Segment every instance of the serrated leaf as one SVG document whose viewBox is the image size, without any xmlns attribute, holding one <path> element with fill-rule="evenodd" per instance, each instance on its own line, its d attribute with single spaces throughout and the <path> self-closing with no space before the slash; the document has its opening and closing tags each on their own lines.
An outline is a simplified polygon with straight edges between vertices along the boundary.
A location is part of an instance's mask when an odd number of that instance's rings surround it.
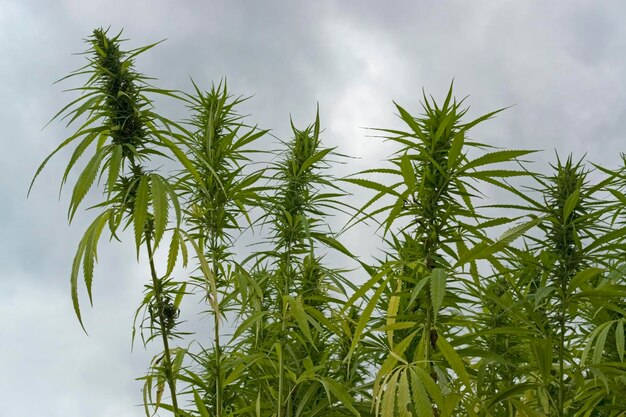
<svg viewBox="0 0 626 417">
<path fill-rule="evenodd" d="M 521 384 L 516 384 L 510 387 L 505 388 L 489 399 L 486 405 L 488 409 L 489 409 L 498 403 L 516 395 L 520 395 L 528 391 L 537 387 L 537 384 L 531 383 L 519 383 Z"/>
<path fill-rule="evenodd" d="M 214 311 L 216 317 L 220 317 L 220 312 L 217 287 L 213 273 L 211 270 L 202 250 L 198 245 L 194 239 L 187 236 L 194 249 L 200 265 L 200 270 L 202 271 L 205 282 L 208 300 Z"/>
<path fill-rule="evenodd" d="M 383 391 L 382 406 L 382 410 L 381 417 L 396 417 L 395 408 L 396 393 L 397 381 L 399 376 L 399 372 L 395 372 L 389 379 L 386 385 L 386 389 Z"/>
<path fill-rule="evenodd" d="M 501 151 L 497 151 L 485 154 L 467 163 L 461 168 L 461 172 L 465 172 L 470 169 L 474 169 L 485 165 L 510 161 L 522 156 L 535 152 L 536 151 L 520 150 L 503 150 Z"/>
<path fill-rule="evenodd" d="M 167 196 L 167 191 L 163 185 L 164 179 L 156 174 L 150 174 L 150 180 L 152 196 L 152 201 L 154 221 L 154 248 L 157 248 L 167 226 L 168 220 L 168 208 L 169 206 Z"/>
<path fill-rule="evenodd" d="M 180 235 L 177 229 L 173 229 L 172 236 L 170 242 L 170 246 L 168 251 L 168 255 L 166 276 L 169 276 L 172 272 L 175 266 L 178 255 L 180 242 Z"/>
<path fill-rule="evenodd" d="M 599 334 L 596 340 L 596 344 L 594 350 L 592 361 L 595 365 L 601 362 L 607 337 L 610 330 L 612 326 L 608 324 Z"/>
<path fill-rule="evenodd" d="M 108 162 L 107 194 L 110 195 L 112 191 L 119 176 L 121 169 L 123 152 L 122 151 L 122 145 L 114 145 L 112 148 L 111 155 Z"/>
<path fill-rule="evenodd" d="M 372 296 L 368 301 L 363 311 L 355 329 L 350 349 L 346 359 L 349 359 L 355 350 L 360 341 L 361 336 L 364 330 L 368 323 L 372 313 L 384 291 L 390 278 L 388 277 L 382 281 Z"/>
<path fill-rule="evenodd" d="M 398 392 L 397 399 L 398 417 L 412 417 L 408 407 L 411 403 L 411 399 L 408 375 L 408 369 L 404 369 L 401 374 L 399 380 L 397 391 Z"/>
<path fill-rule="evenodd" d="M 570 282 L 568 291 L 571 293 L 585 283 L 591 279 L 596 277 L 602 273 L 602 269 L 598 268 L 588 268 L 579 272 L 572 278 Z"/>
<path fill-rule="evenodd" d="M 399 114 L 402 119 L 411 129 L 417 137 L 423 138 L 424 134 L 419 124 L 406 110 L 396 103 L 394 101 L 394 104 L 399 112 Z"/>
<path fill-rule="evenodd" d="M 413 381 L 414 378 L 419 378 L 423 384 L 427 391 L 429 396 L 439 408 L 440 416 L 443 417 L 449 417 L 450 413 L 445 403 L 443 395 L 439 386 L 432 378 L 428 373 L 419 367 L 411 367 L 411 380 Z"/>
<path fill-rule="evenodd" d="M 350 183 L 366 188 L 392 195 L 399 196 L 399 193 L 394 190 L 394 189 L 377 182 L 365 179 L 359 178 L 348 178 L 341 180 Z"/>
<path fill-rule="evenodd" d="M 330 400 L 330 392 L 335 397 L 350 411 L 356 416 L 359 417 L 360 413 L 354 408 L 353 403 L 353 397 L 349 393 L 345 386 L 331 378 L 323 377 L 321 379 L 322 384 L 325 388 Z"/>
<path fill-rule="evenodd" d="M 459 130 L 455 135 L 451 143 L 450 148 L 448 152 L 448 161 L 447 166 L 450 171 L 457 163 L 461 154 L 461 151 L 464 145 L 465 137 L 465 130 Z"/>
<path fill-rule="evenodd" d="M 450 365 L 453 370 L 467 389 L 470 389 L 471 387 L 469 375 L 466 369 L 464 362 L 454 349 L 444 337 L 441 336 L 437 338 L 436 345 L 443 356 Z"/>
<path fill-rule="evenodd" d="M 418 416 L 433 417 L 432 404 L 423 383 L 422 378 L 419 377 L 419 375 L 414 373 L 411 378 L 412 396 L 413 403 Z M 427 378 L 431 378 L 428 375 Z"/>
<path fill-rule="evenodd" d="M 409 301 L 407 308 L 408 309 L 413 306 L 413 304 L 419 294 L 426 284 L 430 282 L 430 276 L 425 276 L 413 287 L 410 300 Z"/>
<path fill-rule="evenodd" d="M 310 332 L 307 316 L 302 301 L 300 297 L 296 298 L 288 296 L 286 296 L 292 312 L 300 329 L 311 344 L 315 343 Z"/>
<path fill-rule="evenodd" d="M 387 334 L 389 345 L 393 350 L 393 337 L 394 331 L 388 328 L 396 323 L 396 318 L 398 311 L 400 300 L 400 294 L 402 290 L 402 281 L 398 279 L 397 287 L 395 293 L 391 296 L 387 310 L 386 325 L 389 330 L 387 330 Z"/>
<path fill-rule="evenodd" d="M 430 283 L 431 297 L 433 308 L 434 318 L 436 322 L 438 313 L 442 306 L 446 290 L 446 273 L 445 269 L 439 268 L 434 268 L 431 274 Z"/>
<path fill-rule="evenodd" d="M 197 409 L 200 414 L 201 417 L 210 417 L 210 415 L 202 399 L 197 392 L 197 391 L 193 390 L 194 397 L 194 401 Z"/>
<path fill-rule="evenodd" d="M 563 221 L 566 222 L 574 209 L 578 204 L 580 196 L 580 189 L 576 189 L 573 193 L 569 195 L 565 202 L 563 212 Z"/>
<path fill-rule="evenodd" d="M 309 168 L 314 167 L 315 164 L 320 161 L 330 153 L 333 149 L 325 149 L 318 152 L 313 155 L 303 162 L 298 173 L 299 177 L 303 175 Z"/>
<path fill-rule="evenodd" d="M 74 187 L 69 207 L 69 211 L 68 213 L 70 221 L 72 220 L 78 207 L 95 181 L 97 175 L 103 158 L 105 154 L 104 150 L 99 150 L 87 164 L 78 179 Z"/>
<path fill-rule="evenodd" d="M 187 283 L 183 282 L 179 288 L 176 294 L 176 296 L 174 302 L 174 307 L 179 308 L 183 298 L 185 294 Z"/>
<path fill-rule="evenodd" d="M 149 178 L 145 175 L 140 178 L 135 198 L 133 211 L 135 239 L 136 246 L 137 258 L 139 257 L 139 254 L 141 243 L 145 229 L 145 225 L 148 218 L 149 187 Z"/>
<path fill-rule="evenodd" d="M 410 192 L 413 192 L 416 186 L 416 181 L 415 172 L 411 160 L 409 156 L 405 154 L 401 157 L 400 162 L 401 173 L 405 181 L 407 188 Z"/>
</svg>

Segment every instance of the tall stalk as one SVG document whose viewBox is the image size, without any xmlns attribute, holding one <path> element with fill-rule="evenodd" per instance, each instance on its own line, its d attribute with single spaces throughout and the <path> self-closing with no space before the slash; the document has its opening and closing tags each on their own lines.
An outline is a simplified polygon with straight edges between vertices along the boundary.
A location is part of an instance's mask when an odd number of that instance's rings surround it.
<svg viewBox="0 0 626 417">
<path fill-rule="evenodd" d="M 376 180 L 367 178 L 350 178 L 345 181 L 376 191 L 376 195 L 361 208 L 360 212 L 375 207 L 370 215 L 382 215 L 381 227 L 390 237 L 386 260 L 371 272 L 371 279 L 354 294 L 347 306 L 365 296 L 370 289 L 375 289 L 357 326 L 352 345 L 353 349 L 359 344 L 362 333 L 366 332 L 375 307 L 381 310 L 380 326 L 386 329 L 387 338 L 381 343 L 386 354 L 374 383 L 374 408 L 377 414 L 385 417 L 417 415 L 424 416 L 452 416 L 460 399 L 466 409 L 476 407 L 470 377 L 463 360 L 454 349 L 460 326 L 451 319 L 470 303 L 458 285 L 449 285 L 459 274 L 456 269 L 479 258 L 488 257 L 507 245 L 492 243 L 481 229 L 470 224 L 478 218 L 486 222 L 489 218 L 475 209 L 471 200 L 480 193 L 473 182 L 477 180 L 500 184 L 500 177 L 522 175 L 526 172 L 503 169 L 484 169 L 485 166 L 514 160 L 531 152 L 519 150 L 494 151 L 470 160 L 465 149 L 487 147 L 467 139 L 469 129 L 499 112 L 492 112 L 468 123 L 460 121 L 467 111 L 453 98 L 451 86 L 442 106 L 424 96 L 422 116 L 416 118 L 396 103 L 396 108 L 407 130 L 376 129 L 401 148 L 389 159 L 391 167 L 364 171 L 360 175 L 377 175 Z M 377 180 L 393 173 L 393 181 L 382 183 Z M 388 199 L 382 208 L 372 206 L 384 197 Z M 512 240 L 530 226 L 525 226 L 511 235 Z"/>
<path fill-rule="evenodd" d="M 172 333 L 176 315 L 164 286 L 165 277 L 159 278 L 154 267 L 154 250 L 161 242 L 169 220 L 167 213 L 170 204 L 177 205 L 177 197 L 167 179 L 145 168 L 156 155 L 165 156 L 171 149 L 181 162 L 186 163 L 186 159 L 167 137 L 162 125 L 170 122 L 152 110 L 152 102 L 145 96 L 146 92 L 173 96 L 171 92 L 151 87 L 146 84 L 146 77 L 134 70 L 134 58 L 155 45 L 151 45 L 128 51 L 121 50 L 120 34 L 110 38 L 106 30 L 96 29 L 87 41 L 91 48 L 86 53 L 89 64 L 66 77 L 89 76 L 84 86 L 74 89 L 82 94 L 58 113 L 55 118 L 69 119 L 68 125 L 81 122 L 80 127 L 48 156 L 38 169 L 33 182 L 53 155 L 73 142 L 77 142 L 62 180 L 63 185 L 76 163 L 87 150 L 95 148 L 95 152 L 78 177 L 72 192 L 68 213 L 70 222 L 96 180 L 104 182 L 103 201 L 95 206 L 103 210 L 88 228 L 79 245 L 71 271 L 71 293 L 76 315 L 83 326 L 78 299 L 78 277 L 81 267 L 90 302 L 92 298 L 91 289 L 98 242 L 104 228 L 108 226 L 111 236 L 116 238 L 119 227 L 133 225 L 137 257 L 143 241 L 146 245 L 153 291 L 143 303 L 157 313 L 153 320 L 159 324 L 155 330 L 160 334 L 164 349 L 165 379 L 169 387 L 174 415 L 178 415 L 176 377 L 172 372 L 171 351 L 168 340 Z"/>
<path fill-rule="evenodd" d="M 189 159 L 202 181 L 187 173 L 182 177 L 181 186 L 189 208 L 186 212 L 186 218 L 190 228 L 190 236 L 198 242 L 197 246 L 208 260 L 211 278 L 215 285 L 215 291 L 205 294 L 212 304 L 214 374 L 209 373 L 206 378 L 215 378 L 215 388 L 209 405 L 215 416 L 223 417 L 227 405 L 225 381 L 228 369 L 225 364 L 224 349 L 221 340 L 221 321 L 226 302 L 232 302 L 233 298 L 227 293 L 234 291 L 232 277 L 227 274 L 228 266 L 238 267 L 229 251 L 232 247 L 234 238 L 238 237 L 242 228 L 239 222 L 250 217 L 248 210 L 260 202 L 256 182 L 261 177 L 261 172 L 247 172 L 245 166 L 249 161 L 248 154 L 256 151 L 247 147 L 267 132 L 246 126 L 237 112 L 237 107 L 244 99 L 230 96 L 225 83 L 220 83 L 206 93 L 196 88 L 195 94 L 188 96 L 192 116 L 188 123 L 190 128 L 181 138 L 181 145 L 188 150 Z"/>
</svg>

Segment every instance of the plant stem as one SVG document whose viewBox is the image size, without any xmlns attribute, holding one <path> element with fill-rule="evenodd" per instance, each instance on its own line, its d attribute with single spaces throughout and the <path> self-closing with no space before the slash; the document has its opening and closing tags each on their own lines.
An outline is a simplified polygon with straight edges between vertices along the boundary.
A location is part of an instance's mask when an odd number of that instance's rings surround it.
<svg viewBox="0 0 626 417">
<path fill-rule="evenodd" d="M 216 376 L 216 397 L 215 402 L 216 412 L 215 417 L 222 417 L 223 402 L 223 388 L 221 370 L 221 354 L 220 335 L 219 312 L 214 310 L 214 338 L 215 354 Z M 215 236 L 212 236 L 212 246 L 211 250 L 213 265 L 213 273 L 216 285 L 218 282 L 218 269 L 217 248 L 217 244 Z M 215 303 L 219 305 L 219 300 L 215 300 Z"/>
<path fill-rule="evenodd" d="M 167 335 L 169 330 L 166 328 L 164 312 L 162 308 L 159 308 L 159 315 L 160 329 L 164 350 L 165 374 L 170 391 L 172 402 L 172 408 L 175 417 L 179 415 L 176 390 L 176 383 L 172 371 L 172 365 L 168 337 Z M 147 231 L 145 234 L 145 241 L 148 254 L 152 280 L 156 299 L 158 303 L 162 304 L 163 300 L 162 288 L 162 284 L 157 274 L 153 259 L 153 253 L 150 241 L 150 235 Z"/>
</svg>

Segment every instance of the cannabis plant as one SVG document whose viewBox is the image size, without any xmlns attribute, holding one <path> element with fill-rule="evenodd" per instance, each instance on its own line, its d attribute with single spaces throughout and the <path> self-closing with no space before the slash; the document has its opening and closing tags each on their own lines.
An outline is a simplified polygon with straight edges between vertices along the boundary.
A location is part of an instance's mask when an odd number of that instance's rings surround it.
<svg viewBox="0 0 626 417">
<path fill-rule="evenodd" d="M 80 242 L 71 269 L 71 295 L 76 315 L 84 329 L 78 297 L 78 279 L 81 269 L 90 303 L 92 299 L 92 283 L 99 239 L 106 227 L 112 238 L 120 239 L 120 231 L 132 226 L 137 257 L 143 245 L 146 252 L 147 270 L 150 280 L 143 303 L 149 312 L 149 327 L 152 333 L 151 338 L 160 337 L 164 350 L 158 361 L 158 366 L 169 389 L 174 413 L 178 410 L 172 351 L 169 340 L 174 337 L 178 308 L 174 300 L 177 286 L 168 276 L 174 265 L 174 260 L 165 274 L 158 273 L 155 266 L 154 252 L 161 242 L 172 219 L 168 214 L 170 206 L 178 207 L 178 197 L 170 180 L 151 168 L 155 158 L 173 158 L 190 167 L 188 160 L 175 145 L 168 129 L 169 121 L 155 112 L 149 95 L 173 95 L 170 91 L 154 88 L 147 83 L 148 78 L 134 69 L 134 59 L 155 45 L 127 51 L 121 49 L 121 33 L 111 37 L 107 30 L 96 29 L 87 40 L 89 47 L 85 54 L 89 63 L 65 78 L 87 77 L 84 86 L 73 89 L 80 95 L 53 117 L 68 120 L 68 125 L 80 124 L 76 131 L 62 142 L 44 161 L 37 171 L 35 179 L 51 157 L 67 146 L 75 145 L 62 179 L 62 186 L 68 180 L 69 174 L 86 152 L 94 152 L 78 176 L 71 195 L 68 216 L 71 222 L 95 182 L 103 186 L 101 193 L 102 200 L 92 205 L 100 211 L 88 228 Z M 179 211 L 175 211 L 173 219 L 174 237 L 180 221 Z"/>
<path fill-rule="evenodd" d="M 441 106 L 424 95 L 422 116 L 416 118 L 396 103 L 396 108 L 407 130 L 376 129 L 400 147 L 390 159 L 388 168 L 375 168 L 360 173 L 358 177 L 345 180 L 377 193 L 359 210 L 364 213 L 378 202 L 384 203 L 367 214 L 368 217 L 379 216 L 383 218 L 380 224 L 388 248 L 382 261 L 371 269 L 371 278 L 352 297 L 347 305 L 351 305 L 373 288 L 357 327 L 352 347 L 357 348 L 362 335 L 377 339 L 383 359 L 374 383 L 374 409 L 378 416 L 429 416 L 476 415 L 477 399 L 468 368 L 470 359 L 463 357 L 462 336 L 470 331 L 470 324 L 464 319 L 463 310 L 474 301 L 465 296 L 465 287 L 481 286 L 477 272 L 470 281 L 463 277 L 461 266 L 479 258 L 487 258 L 528 226 L 520 228 L 498 242 L 492 242 L 478 222 L 490 220 L 475 208 L 473 201 L 480 193 L 477 182 L 482 181 L 498 184 L 501 178 L 521 175 L 525 172 L 506 169 L 484 169 L 494 164 L 508 162 L 531 152 L 520 150 L 497 150 L 471 160 L 468 149 L 482 149 L 486 146 L 470 141 L 468 136 L 470 129 L 499 112 L 493 112 L 467 123 L 461 122 L 466 110 L 452 96 L 452 86 Z M 380 178 L 391 175 L 393 179 L 386 183 L 365 177 L 373 174 Z"/>
</svg>

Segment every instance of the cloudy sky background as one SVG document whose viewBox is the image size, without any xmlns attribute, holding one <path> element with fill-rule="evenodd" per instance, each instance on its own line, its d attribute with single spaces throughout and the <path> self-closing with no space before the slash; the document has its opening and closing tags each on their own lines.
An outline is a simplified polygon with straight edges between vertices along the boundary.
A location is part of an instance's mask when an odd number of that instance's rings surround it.
<svg viewBox="0 0 626 417">
<path fill-rule="evenodd" d="M 3 416 L 125 417 L 142 416 L 140 383 L 133 380 L 143 374 L 154 351 L 130 350 L 132 316 L 138 304 L 145 279 L 144 271 L 135 261 L 131 245 L 103 244 L 94 284 L 95 306 L 83 312 L 90 337 L 85 336 L 74 316 L 69 295 L 69 270 L 75 247 L 92 215 L 81 213 L 69 228 L 66 221 L 67 193 L 59 201 L 56 195 L 68 153 L 56 157 L 37 183 L 33 195 L 26 200 L 27 186 L 39 162 L 69 133 L 59 123 L 40 129 L 70 97 L 60 92 L 73 84 L 52 85 L 53 81 L 84 64 L 81 57 L 70 54 L 84 50 L 83 40 L 98 26 L 124 29 L 130 48 L 167 38 L 165 42 L 137 61 L 138 70 L 159 79 L 158 86 L 189 90 L 189 76 L 205 88 L 225 75 L 233 92 L 255 96 L 242 107 L 252 121 L 285 139 L 289 132 L 289 115 L 301 127 L 311 122 L 319 101 L 325 144 L 360 158 L 337 172 L 351 172 L 377 165 L 390 149 L 367 135 L 361 127 L 399 127 L 392 99 L 416 113 L 422 88 L 440 99 L 454 77 L 456 96 L 470 95 L 471 116 L 502 107 L 516 105 L 473 131 L 473 137 L 500 147 L 544 149 L 534 166 L 542 171 L 556 150 L 564 155 L 570 152 L 611 167 L 620 164 L 619 153 L 626 150 L 626 135 L 622 134 L 626 105 L 626 27 L 624 2 L 542 1 L 275 1 L 253 2 L 215 1 L 168 1 L 0 0 L 0 77 L 2 134 L 0 208 L 0 394 Z M 376 246 L 369 233 L 355 231 L 344 243 L 365 253 Z M 167 103 L 158 110 L 175 118 L 184 115 L 183 109 Z"/>
</svg>

